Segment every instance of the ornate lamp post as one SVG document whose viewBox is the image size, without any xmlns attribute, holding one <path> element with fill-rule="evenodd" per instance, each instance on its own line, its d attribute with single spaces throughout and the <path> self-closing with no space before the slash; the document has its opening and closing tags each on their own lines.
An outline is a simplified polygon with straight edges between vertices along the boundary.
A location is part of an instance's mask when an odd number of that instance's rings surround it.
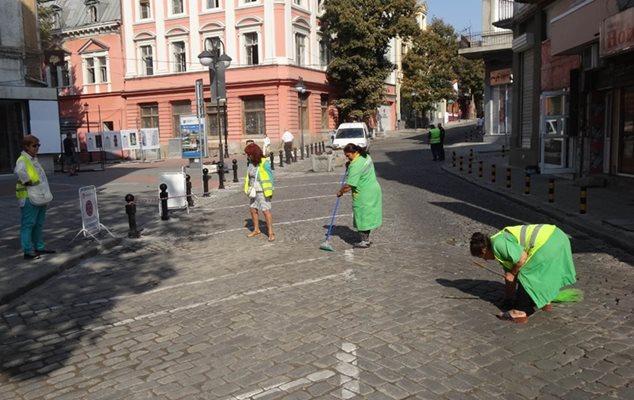
<svg viewBox="0 0 634 400">
<path fill-rule="evenodd" d="M 303 96 L 306 92 L 306 88 L 304 85 L 303 78 L 300 76 L 296 85 L 295 88 L 297 90 L 299 99 L 299 118 L 300 136 L 300 140 L 301 152 L 303 155 L 304 147 L 304 143 L 303 120 Z"/>
<path fill-rule="evenodd" d="M 211 41 L 212 46 L 212 50 L 205 50 L 198 55 L 199 60 L 202 65 L 209 68 L 210 85 L 211 99 L 215 93 L 216 113 L 216 125 L 218 130 L 219 148 L 219 157 L 220 161 L 218 166 L 219 170 L 219 189 L 224 189 L 224 159 L 226 150 L 223 148 L 222 137 L 222 133 L 220 129 L 220 104 L 219 106 L 220 97 L 219 88 L 220 84 L 219 79 L 223 80 L 222 85 L 224 88 L 224 74 L 218 75 L 218 71 L 221 67 L 224 70 L 229 67 L 232 60 L 228 55 L 224 53 L 224 44 L 221 40 L 217 39 Z M 225 119 L 225 142 L 227 134 L 226 119 Z M 220 55 L 219 45 L 222 45 L 223 53 Z M 213 86 L 215 90 L 212 90 L 212 84 Z"/>
</svg>

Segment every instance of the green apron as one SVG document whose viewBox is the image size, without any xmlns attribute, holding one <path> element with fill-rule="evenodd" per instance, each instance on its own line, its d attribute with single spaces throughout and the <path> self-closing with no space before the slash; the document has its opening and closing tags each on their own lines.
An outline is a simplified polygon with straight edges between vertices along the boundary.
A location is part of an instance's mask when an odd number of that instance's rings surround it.
<svg viewBox="0 0 634 400">
<path fill-rule="evenodd" d="M 382 194 L 380 186 L 376 178 L 374 167 L 371 157 L 368 155 L 365 157 L 359 156 L 352 161 L 349 166 L 346 184 L 352 188 L 352 202 L 354 226 L 358 231 L 366 231 L 373 230 L 381 226 L 382 222 Z"/>
</svg>

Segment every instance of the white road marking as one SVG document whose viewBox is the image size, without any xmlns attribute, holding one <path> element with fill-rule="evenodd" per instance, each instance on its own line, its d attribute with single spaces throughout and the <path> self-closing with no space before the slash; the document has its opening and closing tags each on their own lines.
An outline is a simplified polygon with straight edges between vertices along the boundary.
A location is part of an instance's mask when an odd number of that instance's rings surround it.
<svg viewBox="0 0 634 400">
<path fill-rule="evenodd" d="M 343 351 L 336 354 L 336 357 L 339 361 L 335 369 L 340 373 L 340 382 L 342 386 L 341 393 L 341 399 L 350 399 L 360 393 L 359 377 L 360 371 L 357 365 L 357 353 L 356 355 L 357 346 L 351 343 L 344 342 L 341 347 Z"/>
<path fill-rule="evenodd" d="M 286 381 L 262 388 L 258 388 L 238 395 L 228 397 L 227 400 L 237 400 L 256 399 L 264 397 L 274 393 L 291 390 L 296 387 L 310 384 L 328 379 L 336 374 L 332 371 L 328 370 L 319 370 L 304 377 L 290 381 Z"/>
<path fill-rule="evenodd" d="M 344 252 L 344 257 L 347 262 L 353 262 L 354 260 L 354 250 L 352 249 L 346 249 Z"/>
<path fill-rule="evenodd" d="M 327 195 L 321 195 L 301 198 L 297 198 L 280 200 L 274 200 L 273 204 L 307 200 L 325 198 L 335 198 L 335 193 Z M 249 208 L 248 202 L 243 204 L 223 207 L 215 208 L 204 209 L 207 211 L 217 211 L 230 209 L 241 208 Z"/>
</svg>

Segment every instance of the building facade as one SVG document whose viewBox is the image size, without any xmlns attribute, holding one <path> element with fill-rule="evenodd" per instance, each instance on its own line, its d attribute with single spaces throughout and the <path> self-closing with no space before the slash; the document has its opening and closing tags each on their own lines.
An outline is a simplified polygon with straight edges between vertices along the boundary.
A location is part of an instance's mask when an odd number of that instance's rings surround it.
<svg viewBox="0 0 634 400">
<path fill-rule="evenodd" d="M 30 133 L 36 135 L 40 140 L 41 145 L 39 159 L 44 168 L 52 172 L 54 156 L 60 153 L 61 143 L 59 133 L 59 116 L 56 90 L 48 87 L 42 73 L 43 56 L 39 39 L 37 4 L 36 0 L 21 0 L 17 1 L 4 2 L 0 19 L 0 174 L 12 173 L 14 164 L 22 149 L 22 137 Z"/>
<path fill-rule="evenodd" d="M 61 90 L 63 125 L 78 132 L 83 149 L 87 148 L 85 133 L 94 131 L 157 128 L 160 135 L 161 157 L 177 154 L 181 136 L 181 116 L 196 115 L 195 85 L 197 80 L 203 80 L 204 110 L 209 155 L 217 154 L 221 144 L 227 145 L 230 153 L 240 152 L 248 138 L 260 143 L 266 134 L 272 139 L 275 148 L 286 128 L 295 134 L 297 146 L 302 142 L 307 144 L 327 138 L 327 132 L 335 127 L 336 113 L 332 106 L 325 71 L 329 58 L 327 43 L 320 37 L 318 19 L 322 5 L 322 0 L 56 0 L 50 5 L 59 9 L 64 56 L 68 66 L 56 70 L 65 86 Z M 377 129 L 392 130 L 395 124 L 396 79 L 386 82 L 386 104 L 378 110 Z M 229 68 L 210 69 L 200 63 L 198 56 L 205 50 L 226 54 L 231 60 Z M 210 90 L 210 81 L 224 72 L 225 87 L 215 95 Z M 301 81 L 305 90 L 296 90 Z"/>
</svg>

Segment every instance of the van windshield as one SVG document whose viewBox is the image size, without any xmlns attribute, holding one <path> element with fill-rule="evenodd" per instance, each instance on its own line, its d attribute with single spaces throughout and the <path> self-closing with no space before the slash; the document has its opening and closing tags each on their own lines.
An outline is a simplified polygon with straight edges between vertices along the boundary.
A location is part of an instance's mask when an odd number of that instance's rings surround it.
<svg viewBox="0 0 634 400">
<path fill-rule="evenodd" d="M 360 138 L 364 138 L 364 132 L 363 128 L 344 128 L 346 129 L 341 129 L 337 131 L 336 135 L 336 139 Z"/>
</svg>

